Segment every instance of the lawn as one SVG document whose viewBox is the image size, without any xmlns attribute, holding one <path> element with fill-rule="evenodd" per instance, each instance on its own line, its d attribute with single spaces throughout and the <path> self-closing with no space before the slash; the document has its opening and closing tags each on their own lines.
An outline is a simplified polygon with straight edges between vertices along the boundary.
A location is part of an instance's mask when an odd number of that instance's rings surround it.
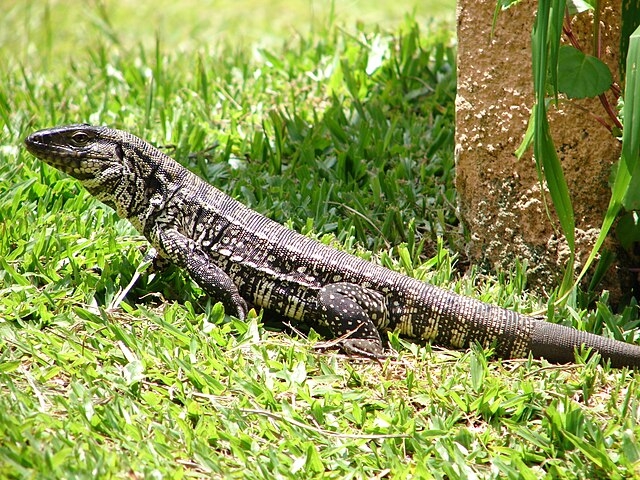
<svg viewBox="0 0 640 480">
<path fill-rule="evenodd" d="M 34 159 L 22 148 L 22 138 L 37 128 L 80 122 L 112 125 L 145 138 L 221 189 L 268 216 L 310 236 L 390 268 L 461 293 L 525 313 L 547 309 L 548 300 L 527 291 L 525 266 L 494 275 L 470 264 L 464 254 L 466 239 L 455 213 L 454 164 L 455 44 L 453 2 L 269 2 L 234 2 L 9 2 L 0 19 L 0 251 L 0 478 L 616 478 L 640 478 L 640 387 L 633 372 L 597 365 L 597 358 L 562 367 L 531 359 L 500 361 L 481 349 L 450 351 L 389 336 L 396 353 L 380 364 L 314 348 L 322 338 L 315 331 L 299 332 L 252 311 L 245 323 L 228 316 L 179 270 L 144 277 L 119 301 L 144 256 L 146 241 L 126 222 L 90 196 L 77 182 Z M 604 294 L 591 310 L 573 305 L 548 313 L 551 320 L 612 336 L 616 325 L 639 326 L 635 305 L 614 313 Z"/>
</svg>

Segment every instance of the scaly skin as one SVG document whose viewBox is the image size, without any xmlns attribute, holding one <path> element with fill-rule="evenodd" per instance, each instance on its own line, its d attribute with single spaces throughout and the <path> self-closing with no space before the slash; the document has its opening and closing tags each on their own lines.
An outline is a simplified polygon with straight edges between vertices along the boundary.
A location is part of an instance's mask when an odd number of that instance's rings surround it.
<svg viewBox="0 0 640 480">
<path fill-rule="evenodd" d="M 525 357 L 529 353 L 556 362 L 572 362 L 576 348 L 585 346 L 597 351 L 615 367 L 640 367 L 640 347 L 542 321 L 443 290 L 334 249 L 294 232 L 246 207 L 207 183 L 149 144 L 131 134 L 106 127 L 71 125 L 34 132 L 25 140 L 27 149 L 35 156 L 79 180 L 95 197 L 116 210 L 119 216 L 127 219 L 145 236 L 161 258 L 184 268 L 209 296 L 224 303 L 228 313 L 244 319 L 248 302 L 274 311 L 289 319 L 328 327 L 335 336 L 348 336 L 340 343 L 347 352 L 377 357 L 384 353 L 380 333 L 393 330 L 406 337 L 431 341 L 442 346 L 466 348 L 475 341 L 484 347 L 492 346 L 501 358 Z"/>
</svg>

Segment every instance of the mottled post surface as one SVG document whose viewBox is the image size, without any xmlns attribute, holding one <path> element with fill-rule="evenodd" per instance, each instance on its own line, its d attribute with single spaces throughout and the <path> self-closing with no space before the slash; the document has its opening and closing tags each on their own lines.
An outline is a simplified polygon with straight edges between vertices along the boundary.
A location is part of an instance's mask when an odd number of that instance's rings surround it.
<svg viewBox="0 0 640 480">
<path fill-rule="evenodd" d="M 471 234 L 470 254 L 475 261 L 486 261 L 494 270 L 510 269 L 516 259 L 527 262 L 530 286 L 543 290 L 558 285 L 568 254 L 549 196 L 545 193 L 553 218 L 553 224 L 547 216 L 531 150 L 519 161 L 514 154 L 524 135 L 533 102 L 533 90 L 530 41 L 537 1 L 526 0 L 499 15 L 492 38 L 491 29 L 496 0 L 458 0 L 457 29 L 459 43 L 456 151 L 457 155 L 457 184 L 460 214 Z M 610 194 L 608 182 L 611 166 L 620 156 L 620 143 L 591 115 L 606 116 L 598 98 L 569 102 L 562 100 L 558 108 L 551 107 L 550 121 L 552 133 L 571 193 L 577 225 L 576 237 L 579 260 L 585 260 L 597 236 Z M 605 8 L 602 17 L 602 59 L 611 67 L 617 82 L 618 67 L 620 0 L 604 1 Z M 610 271 L 603 287 L 612 291 L 612 296 L 617 297 L 625 288 L 628 266 L 620 263 Z M 589 14 L 574 20 L 572 27 L 579 41 L 591 52 L 592 37 L 591 18 Z M 610 248 L 618 248 L 611 241 Z"/>
</svg>

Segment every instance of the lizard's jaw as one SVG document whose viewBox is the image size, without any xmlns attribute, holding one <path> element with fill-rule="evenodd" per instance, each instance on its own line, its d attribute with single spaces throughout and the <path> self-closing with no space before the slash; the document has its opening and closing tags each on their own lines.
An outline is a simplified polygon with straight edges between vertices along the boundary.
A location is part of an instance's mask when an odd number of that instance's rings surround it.
<svg viewBox="0 0 640 480">
<path fill-rule="evenodd" d="M 38 131 L 28 136 L 25 140 L 25 145 L 28 151 L 36 157 L 50 165 L 82 181 L 98 176 L 108 163 L 104 163 L 106 159 L 101 158 L 91 149 L 92 145 L 80 146 L 73 145 L 67 141 L 68 132 L 75 126 L 71 126 Z"/>
<path fill-rule="evenodd" d="M 50 144 L 43 141 L 42 137 L 36 132 L 25 139 L 25 144 L 27 149 L 31 154 L 50 165 L 81 180 L 93 176 L 82 172 L 82 166 L 86 161 L 79 152 L 61 145 Z"/>
</svg>

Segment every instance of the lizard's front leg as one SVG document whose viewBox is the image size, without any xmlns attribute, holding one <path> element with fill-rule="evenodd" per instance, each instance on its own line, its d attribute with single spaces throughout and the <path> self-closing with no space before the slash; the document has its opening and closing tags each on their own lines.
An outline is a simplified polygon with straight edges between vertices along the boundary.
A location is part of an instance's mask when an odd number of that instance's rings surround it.
<svg viewBox="0 0 640 480">
<path fill-rule="evenodd" d="M 177 265 L 187 270 L 190 276 L 212 299 L 222 302 L 227 313 L 232 314 L 241 319 L 245 318 L 247 310 L 247 305 L 245 301 L 240 295 L 237 287 L 227 273 L 215 264 L 207 254 L 192 240 L 173 229 L 163 230 L 158 229 L 156 233 L 161 250 L 168 259 Z"/>
<path fill-rule="evenodd" d="M 386 325 L 387 307 L 384 296 L 378 292 L 352 283 L 341 282 L 327 285 L 320 291 L 318 299 L 322 309 L 323 319 L 335 337 L 349 336 L 340 342 L 346 353 L 356 354 L 375 358 L 379 358 L 384 356 L 381 338 L 376 325 Z"/>
</svg>

